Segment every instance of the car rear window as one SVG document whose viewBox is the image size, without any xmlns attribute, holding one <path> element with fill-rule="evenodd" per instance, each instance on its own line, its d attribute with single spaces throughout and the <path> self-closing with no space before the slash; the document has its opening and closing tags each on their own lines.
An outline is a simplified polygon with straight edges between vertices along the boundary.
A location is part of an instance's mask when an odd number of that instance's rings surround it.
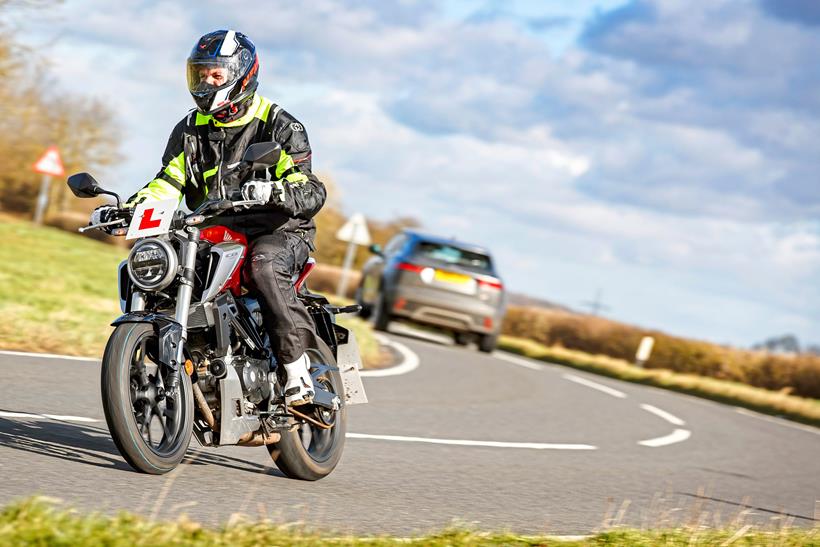
<svg viewBox="0 0 820 547">
<path fill-rule="evenodd" d="M 445 264 L 451 265 L 455 265 L 478 272 L 492 274 L 492 265 L 490 257 L 485 254 L 466 250 L 453 245 L 421 241 L 417 244 L 414 251 L 414 256 L 421 257 Z"/>
</svg>

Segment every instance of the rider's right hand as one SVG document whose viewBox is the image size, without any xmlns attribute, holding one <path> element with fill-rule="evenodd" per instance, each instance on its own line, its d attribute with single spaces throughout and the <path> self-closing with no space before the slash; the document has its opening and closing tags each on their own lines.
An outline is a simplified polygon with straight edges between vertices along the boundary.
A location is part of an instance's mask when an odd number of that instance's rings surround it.
<svg viewBox="0 0 820 547">
<path fill-rule="evenodd" d="M 114 221 L 119 217 L 119 210 L 116 206 L 108 205 L 104 205 L 98 207 L 93 211 L 89 222 L 89 226 Z M 120 226 L 112 225 L 110 226 L 106 226 L 100 229 L 110 234 L 112 230 Z"/>
</svg>

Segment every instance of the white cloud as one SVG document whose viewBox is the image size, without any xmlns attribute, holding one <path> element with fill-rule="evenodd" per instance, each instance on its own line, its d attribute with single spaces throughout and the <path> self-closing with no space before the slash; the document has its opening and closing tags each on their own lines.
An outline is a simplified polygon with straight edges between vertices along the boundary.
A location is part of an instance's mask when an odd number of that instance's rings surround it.
<svg viewBox="0 0 820 547">
<path fill-rule="evenodd" d="M 572 48 L 556 59 L 542 40 L 507 16 L 467 22 L 445 17 L 433 1 L 424 12 L 393 4 L 358 1 L 266 4 L 272 17 L 249 17 L 247 10 L 225 11 L 219 2 L 203 2 L 195 12 L 178 2 L 104 4 L 87 0 L 59 8 L 39 29 L 39 36 L 60 35 L 53 53 L 55 75 L 65 87 L 105 98 L 122 113 L 127 162 L 111 175 L 128 192 L 155 174 L 168 132 L 190 107 L 182 63 L 197 35 L 223 26 L 237 27 L 256 39 L 262 54 L 262 90 L 300 118 L 310 132 L 317 170 L 330 172 L 342 188 L 346 207 L 383 219 L 399 214 L 419 217 L 430 230 L 451 233 L 494 248 L 509 287 L 576 305 L 602 286 L 620 318 L 689 334 L 748 343 L 786 328 L 806 339 L 818 330 L 820 294 L 812 281 L 820 274 L 820 230 L 815 220 L 820 204 L 799 182 L 798 174 L 816 174 L 809 159 L 820 139 L 819 116 L 800 110 L 814 99 L 789 96 L 787 84 L 804 61 L 813 38 L 760 15 L 751 5 L 694 8 L 690 3 L 663 3 L 656 21 L 608 22 L 599 34 L 598 51 Z M 784 180 L 798 186 L 785 196 Z"/>
</svg>

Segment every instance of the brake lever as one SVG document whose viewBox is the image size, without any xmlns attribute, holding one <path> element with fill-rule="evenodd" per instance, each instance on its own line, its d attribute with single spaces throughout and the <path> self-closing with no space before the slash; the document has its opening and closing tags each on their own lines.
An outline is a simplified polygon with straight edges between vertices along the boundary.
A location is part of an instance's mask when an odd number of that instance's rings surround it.
<svg viewBox="0 0 820 547">
<path fill-rule="evenodd" d="M 104 223 L 99 223 L 99 224 L 82 227 L 78 229 L 78 232 L 83 233 L 90 230 L 95 229 L 99 229 L 104 227 L 122 224 L 125 224 L 125 219 L 116 219 L 118 220 L 111 221 Z"/>
</svg>

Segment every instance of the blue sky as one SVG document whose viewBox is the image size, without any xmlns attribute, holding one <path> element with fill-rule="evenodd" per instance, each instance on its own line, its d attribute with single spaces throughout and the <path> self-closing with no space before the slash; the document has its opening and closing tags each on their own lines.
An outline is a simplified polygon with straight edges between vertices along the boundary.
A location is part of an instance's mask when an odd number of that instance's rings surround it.
<svg viewBox="0 0 820 547">
<path fill-rule="evenodd" d="M 375 219 L 407 214 L 419 218 L 429 230 L 484 244 L 495 250 L 507 287 L 576 307 L 602 289 L 609 317 L 678 334 L 744 346 L 781 333 L 794 333 L 804 342 L 820 343 L 820 185 L 818 181 L 820 129 L 820 11 L 812 1 L 778 0 L 509 2 L 411 1 L 216 2 L 132 1 L 112 3 L 80 0 L 15 18 L 29 43 L 49 46 L 51 74 L 60 88 L 102 98 L 122 113 L 125 162 L 99 177 L 127 193 L 154 176 L 169 131 L 192 105 L 185 86 L 184 59 L 197 36 L 217 28 L 235 28 L 249 35 L 261 50 L 261 91 L 297 116 L 307 128 L 314 148 L 314 167 L 338 183 L 347 212 L 361 211 Z"/>
</svg>

